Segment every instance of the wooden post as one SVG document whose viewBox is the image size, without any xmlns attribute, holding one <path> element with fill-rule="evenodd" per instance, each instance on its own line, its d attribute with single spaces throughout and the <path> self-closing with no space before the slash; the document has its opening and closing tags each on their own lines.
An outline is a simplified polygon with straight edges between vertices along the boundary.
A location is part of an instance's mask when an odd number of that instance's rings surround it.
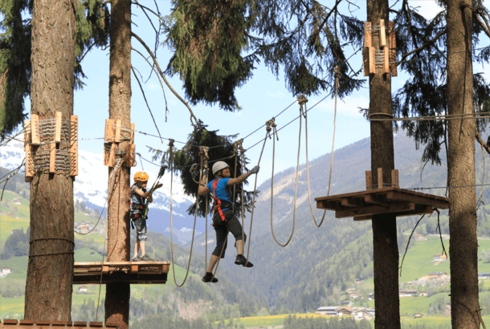
<svg viewBox="0 0 490 329">
<path fill-rule="evenodd" d="M 37 145 L 41 144 L 40 143 L 39 132 L 39 115 L 33 114 L 31 114 L 31 122 L 32 144 Z"/>
<path fill-rule="evenodd" d="M 383 49 L 384 55 L 383 70 L 383 74 L 389 74 L 390 72 L 390 62 L 389 64 L 390 58 L 390 50 L 389 48 L 385 46 Z"/>
<path fill-rule="evenodd" d="M 111 143 L 111 147 L 109 156 L 108 165 L 110 167 L 114 167 L 115 165 L 115 151 L 116 145 L 115 143 Z"/>
<path fill-rule="evenodd" d="M 117 121 L 116 119 L 116 124 L 115 137 L 114 142 L 118 142 L 118 143 L 120 142 L 121 128 L 121 121 L 119 118 Z"/>
<path fill-rule="evenodd" d="M 380 22 L 379 38 L 380 40 L 380 48 L 382 48 L 386 46 L 386 28 L 384 19 L 381 19 Z"/>
<path fill-rule="evenodd" d="M 372 175 L 371 171 L 365 171 L 366 185 L 366 190 L 370 190 L 373 189 L 372 182 Z"/>
<path fill-rule="evenodd" d="M 106 119 L 105 130 L 105 139 L 103 139 L 107 142 L 114 142 L 114 128 L 115 120 L 111 119 Z"/>
<path fill-rule="evenodd" d="M 396 35 L 394 27 L 394 22 L 389 22 L 388 25 L 390 29 L 389 39 L 390 57 L 390 62 L 396 62 Z M 393 77 L 397 77 L 397 68 L 396 64 L 392 63 L 394 64 L 390 64 L 391 73 Z"/>
<path fill-rule="evenodd" d="M 372 45 L 372 37 L 371 26 L 371 22 L 365 22 L 364 27 L 364 47 L 371 47 Z"/>
<path fill-rule="evenodd" d="M 383 187 L 383 170 L 382 168 L 378 168 L 378 189 L 382 189 Z"/>
<path fill-rule="evenodd" d="M 56 148 L 56 143 L 50 143 L 50 162 L 49 171 L 51 173 L 55 173 L 56 171 L 56 152 L 57 146 Z"/>
<path fill-rule="evenodd" d="M 61 140 L 62 121 L 62 113 L 60 112 L 56 112 L 55 120 L 56 118 L 55 125 L 55 136 L 54 141 L 56 142 L 60 142 Z"/>
<path fill-rule="evenodd" d="M 399 174 L 398 170 L 394 169 L 391 171 L 392 177 L 392 186 L 399 188 Z"/>
<path fill-rule="evenodd" d="M 27 121 L 24 121 L 24 149 L 26 154 L 25 175 L 25 182 L 29 182 L 32 181 L 32 177 L 34 176 L 33 161 L 32 147 L 30 143 L 31 143 L 31 123 L 29 120 L 25 120 Z"/>
<path fill-rule="evenodd" d="M 70 139 L 71 139 L 70 144 L 70 175 L 73 176 L 77 176 L 78 174 L 78 116 L 71 116 Z"/>
</svg>

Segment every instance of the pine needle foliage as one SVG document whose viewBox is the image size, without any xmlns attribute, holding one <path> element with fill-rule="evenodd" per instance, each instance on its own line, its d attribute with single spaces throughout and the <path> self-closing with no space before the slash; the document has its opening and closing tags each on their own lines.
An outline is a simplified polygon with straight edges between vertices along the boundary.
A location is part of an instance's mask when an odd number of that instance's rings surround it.
<svg viewBox="0 0 490 329">
<path fill-rule="evenodd" d="M 231 111 L 239 109 L 235 95 L 236 89 L 244 84 L 252 75 L 257 63 L 263 62 L 275 76 L 283 69 L 287 86 L 293 95 L 304 94 L 308 95 L 334 90 L 334 67 L 339 66 L 341 72 L 339 96 L 345 97 L 362 86 L 365 81 L 356 78 L 360 71 L 354 70 L 348 62 L 346 51 L 359 49 L 362 45 L 363 23 L 351 15 L 345 15 L 340 12 L 337 4 L 331 8 L 322 5 L 316 1 L 286 0 L 210 0 L 196 1 L 174 0 L 172 14 L 168 17 L 164 33 L 168 34 L 167 42 L 174 52 L 167 68 L 168 74 L 179 74 L 184 83 L 185 93 L 192 103 L 219 104 L 223 110 Z"/>
<path fill-rule="evenodd" d="M 434 43 L 429 45 L 419 52 L 415 53 L 402 62 L 398 67 L 407 72 L 409 77 L 404 84 L 395 94 L 393 100 L 393 112 L 396 117 L 429 116 L 448 115 L 447 92 L 447 53 L 445 28 L 446 30 L 446 11 L 444 10 L 432 19 L 428 20 L 418 13 L 416 8 L 409 8 L 404 5 L 400 12 L 396 12 L 395 21 L 397 51 L 404 54 L 425 44 L 430 40 L 435 40 L 437 35 L 441 34 Z M 440 150 L 447 151 L 447 121 L 438 120 L 436 121 L 403 121 L 401 127 L 407 131 L 407 135 L 414 138 L 417 148 L 424 144 L 422 162 L 441 165 Z M 490 86 L 481 74 L 477 73 L 473 75 L 475 113 L 490 112 Z M 474 24 L 473 29 L 473 39 L 474 59 L 480 63 L 489 63 L 490 46 L 477 50 L 480 35 L 483 31 L 480 25 Z M 479 119 L 476 126 L 480 132 L 484 131 L 489 120 Z M 477 22 L 474 17 L 473 22 Z"/>
<path fill-rule="evenodd" d="M 25 98 L 30 95 L 31 63 L 31 20 L 33 4 L 33 0 L 0 0 L 1 25 L 0 36 L 0 132 L 9 134 L 26 118 L 24 103 Z M 85 78 L 80 62 L 84 56 L 86 50 L 90 50 L 94 45 L 100 47 L 107 45 L 108 40 L 109 22 L 108 9 L 107 5 L 102 5 L 100 0 L 90 0 L 82 2 L 78 2 L 76 8 L 76 32 L 77 44 L 74 56 L 75 76 L 75 90 L 84 86 L 81 78 Z M 0 139 L 4 138 L 3 134 Z"/>
<path fill-rule="evenodd" d="M 220 136 L 217 131 L 210 131 L 206 129 L 207 126 L 200 122 L 203 129 L 196 129 L 191 133 L 185 146 L 181 149 L 174 152 L 174 173 L 180 175 L 184 189 L 184 193 L 192 197 L 197 196 L 199 176 L 193 177 L 191 170 L 192 164 L 197 164 L 199 171 L 201 167 L 200 146 L 206 146 L 210 148 L 208 153 L 209 159 L 208 168 L 208 180 L 209 182 L 215 178 L 212 172 L 212 165 L 218 161 L 224 161 L 229 165 L 232 178 L 235 172 L 235 149 L 234 140 L 237 136 Z M 241 198 L 242 184 L 236 184 L 235 187 L 234 211 L 237 216 L 241 217 Z M 249 162 L 247 157 L 245 157 L 245 163 L 241 163 L 240 155 L 236 163 L 237 177 L 247 171 L 246 166 Z M 198 199 L 199 204 L 198 215 L 204 217 L 206 213 L 206 195 L 201 195 Z M 244 210 L 250 212 L 253 191 L 244 191 Z M 156 150 L 149 148 L 155 155 L 154 160 L 159 158 L 164 155 Z M 187 209 L 188 214 L 194 215 L 196 203 L 195 203 Z M 208 200 L 208 211 L 211 211 L 211 207 L 213 200 L 210 194 Z M 247 184 L 246 180 L 243 184 Z"/>
</svg>

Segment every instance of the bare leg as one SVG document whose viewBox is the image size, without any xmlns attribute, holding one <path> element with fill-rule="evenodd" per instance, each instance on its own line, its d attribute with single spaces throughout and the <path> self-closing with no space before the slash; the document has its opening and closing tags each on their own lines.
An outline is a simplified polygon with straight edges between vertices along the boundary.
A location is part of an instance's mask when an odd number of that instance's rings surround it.
<svg viewBox="0 0 490 329">
<path fill-rule="evenodd" d="M 207 272 L 212 273 L 213 270 L 219 258 L 218 256 L 214 255 L 212 255 L 210 259 L 209 268 L 208 266 Z"/>
<path fill-rule="evenodd" d="M 147 243 L 144 241 L 140 241 L 141 256 L 143 257 L 146 253 L 145 244 Z"/>
<path fill-rule="evenodd" d="M 140 249 L 140 242 L 138 241 L 136 241 L 135 245 L 134 256 L 133 258 L 137 257 Z"/>
<path fill-rule="evenodd" d="M 244 241 L 242 240 L 237 240 L 236 243 L 237 254 L 239 255 L 243 255 L 244 253 Z"/>
</svg>

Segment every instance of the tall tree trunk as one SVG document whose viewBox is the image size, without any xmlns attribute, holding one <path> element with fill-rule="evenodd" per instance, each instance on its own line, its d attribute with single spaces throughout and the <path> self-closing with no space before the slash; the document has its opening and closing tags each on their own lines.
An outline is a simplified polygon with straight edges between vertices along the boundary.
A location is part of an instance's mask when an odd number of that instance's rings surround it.
<svg viewBox="0 0 490 329">
<path fill-rule="evenodd" d="M 110 39 L 110 70 L 109 93 L 109 119 L 120 119 L 123 126 L 130 128 L 131 74 L 131 0 L 113 0 L 111 14 Z M 110 197 L 108 207 L 108 255 L 107 260 L 111 262 L 120 261 L 130 261 L 130 232 L 129 205 L 128 201 L 130 193 L 130 168 L 122 166 L 114 176 L 114 184 L 112 189 L 108 191 Z M 108 283 L 106 287 L 105 312 L 105 319 L 109 322 L 122 322 L 126 324 L 124 328 L 128 328 L 129 320 L 130 283 Z M 117 146 L 122 152 L 126 152 L 128 142 L 122 142 Z M 109 168 L 109 178 L 112 174 L 115 168 Z"/>
<path fill-rule="evenodd" d="M 478 267 L 477 253 L 478 249 L 477 232 L 476 199 L 475 187 L 449 188 L 450 206 L 449 211 L 450 247 L 452 329 L 463 329 L 480 328 L 479 314 Z M 447 46 L 448 58 L 447 67 L 448 115 L 474 113 L 473 98 L 472 49 L 471 39 L 472 31 L 472 14 L 470 9 L 464 9 L 460 7 L 461 2 L 472 6 L 471 0 L 448 0 L 447 19 Z M 475 157 L 474 138 L 476 130 L 475 120 L 448 120 L 448 186 L 462 186 L 475 184 Z"/>
<path fill-rule="evenodd" d="M 30 245 L 25 298 L 25 311 L 24 318 L 33 320 L 64 321 L 71 321 L 71 311 L 74 252 L 74 218 L 73 195 L 73 178 L 62 173 L 51 174 L 42 172 L 35 175 L 31 183 L 30 212 Z M 63 119 L 69 120 L 73 112 L 73 101 L 75 46 L 76 42 L 74 0 L 34 0 L 32 23 L 32 49 L 31 60 L 32 66 L 31 89 L 31 113 L 40 115 L 40 119 L 55 119 L 55 112 L 61 112 Z"/>
<path fill-rule="evenodd" d="M 374 270 L 375 300 L 375 328 L 380 329 L 395 329 L 400 328 L 399 295 L 398 275 L 399 255 L 397 240 L 396 215 L 377 215 L 372 217 Z M 394 167 L 394 153 L 392 121 L 371 121 L 371 165 L 373 184 L 377 183 L 378 168 L 383 168 L 383 181 L 391 184 L 391 171 Z M 380 113 L 392 115 L 391 80 L 391 74 L 376 74 L 370 76 L 370 102 L 369 113 L 374 119 L 376 113 Z M 388 12 L 388 0 L 368 0 L 367 5 L 367 20 L 373 25 L 380 25 L 380 19 L 384 19 L 386 26 L 389 19 Z M 379 37 L 373 33 L 373 45 L 379 50 Z"/>
</svg>

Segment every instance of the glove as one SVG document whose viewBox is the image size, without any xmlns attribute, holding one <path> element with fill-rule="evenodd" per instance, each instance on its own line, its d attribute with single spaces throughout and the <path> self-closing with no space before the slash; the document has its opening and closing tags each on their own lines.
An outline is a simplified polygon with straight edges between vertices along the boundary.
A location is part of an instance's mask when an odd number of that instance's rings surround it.
<svg viewBox="0 0 490 329">
<path fill-rule="evenodd" d="M 207 177 L 208 175 L 208 170 L 206 169 L 204 169 L 202 173 L 203 178 L 204 177 Z"/>
<path fill-rule="evenodd" d="M 251 171 L 252 174 L 257 174 L 259 171 L 260 167 L 259 166 L 255 166 Z"/>
</svg>

